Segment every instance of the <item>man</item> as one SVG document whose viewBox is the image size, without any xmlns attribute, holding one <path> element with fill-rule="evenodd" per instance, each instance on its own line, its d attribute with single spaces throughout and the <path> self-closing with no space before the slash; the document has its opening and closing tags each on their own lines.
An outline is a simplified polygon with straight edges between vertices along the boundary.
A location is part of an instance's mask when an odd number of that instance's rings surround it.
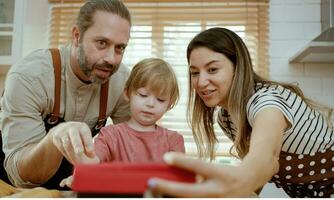
<svg viewBox="0 0 334 200">
<path fill-rule="evenodd" d="M 48 188 L 56 188 L 62 179 L 71 174 L 66 160 L 73 164 L 80 161 L 81 155 L 94 156 L 91 130 L 97 122 L 99 114 L 101 84 L 109 83 L 108 95 L 101 95 L 101 99 L 108 97 L 106 104 L 106 115 L 111 117 L 114 123 L 122 122 L 129 118 L 129 110 L 128 103 L 123 99 L 122 92 L 130 70 L 120 64 L 130 36 L 131 18 L 128 10 L 120 0 L 89 0 L 80 10 L 76 23 L 72 30 L 72 44 L 59 49 L 61 60 L 60 116 L 65 122 L 59 124 L 48 130 L 56 122 L 48 117 L 56 106 L 55 91 L 55 75 L 52 57 L 49 50 L 38 50 L 19 61 L 9 70 L 6 81 L 5 88 L 1 104 L 0 127 L 2 132 L 3 148 L 6 157 L 4 163 L 9 179 L 14 185 L 22 187 L 32 187 L 41 185 Z"/>
</svg>

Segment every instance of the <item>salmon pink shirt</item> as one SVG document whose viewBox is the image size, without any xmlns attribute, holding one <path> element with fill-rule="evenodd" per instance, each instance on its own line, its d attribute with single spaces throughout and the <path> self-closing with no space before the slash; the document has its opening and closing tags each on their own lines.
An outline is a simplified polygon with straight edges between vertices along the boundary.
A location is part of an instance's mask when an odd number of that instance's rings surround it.
<svg viewBox="0 0 334 200">
<path fill-rule="evenodd" d="M 95 138 L 94 143 L 96 153 L 101 162 L 109 162 L 113 161 L 128 162 L 164 162 L 162 160 L 164 153 L 171 151 L 180 152 L 185 152 L 184 141 L 183 137 L 175 131 L 172 131 L 156 125 L 156 131 L 137 131 L 129 127 L 127 123 L 121 123 L 116 125 L 109 125 L 101 129 L 99 135 Z"/>
</svg>

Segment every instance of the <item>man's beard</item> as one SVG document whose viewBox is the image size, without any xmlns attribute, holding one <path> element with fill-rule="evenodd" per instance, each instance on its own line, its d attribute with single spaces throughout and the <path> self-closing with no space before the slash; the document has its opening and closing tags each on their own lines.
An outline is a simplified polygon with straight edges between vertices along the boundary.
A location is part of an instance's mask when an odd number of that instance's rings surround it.
<svg viewBox="0 0 334 200">
<path fill-rule="evenodd" d="M 82 43 L 78 45 L 80 46 L 79 47 L 77 53 L 77 60 L 80 68 L 85 75 L 86 76 L 88 77 L 90 82 L 92 83 L 99 84 L 105 83 L 109 78 L 109 77 L 106 79 L 100 78 L 92 73 L 93 69 L 95 66 L 104 68 L 108 68 L 112 69 L 111 75 L 116 72 L 119 67 L 119 65 L 115 66 L 112 65 L 107 63 L 99 64 L 97 63 L 91 66 L 89 69 L 88 62 L 89 64 L 88 59 L 85 53 Z"/>
</svg>

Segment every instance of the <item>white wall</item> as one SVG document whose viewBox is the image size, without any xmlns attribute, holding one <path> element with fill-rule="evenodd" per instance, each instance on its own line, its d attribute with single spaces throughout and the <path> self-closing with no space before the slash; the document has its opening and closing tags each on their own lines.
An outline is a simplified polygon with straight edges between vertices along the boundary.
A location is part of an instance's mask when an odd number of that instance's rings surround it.
<svg viewBox="0 0 334 200">
<path fill-rule="evenodd" d="M 302 49 L 309 42 L 321 33 L 321 11 L 320 6 L 321 0 L 270 0 L 270 46 L 269 50 L 270 58 L 270 75 L 272 79 L 281 81 L 294 82 L 298 82 L 301 88 L 307 96 L 331 106 L 334 106 L 334 63 L 328 64 L 289 64 L 288 60 L 298 51 Z"/>
<path fill-rule="evenodd" d="M 42 48 L 48 48 L 48 39 L 49 35 L 48 30 L 49 10 L 49 5 L 48 0 L 23 0 L 21 1 L 17 1 L 23 9 L 22 13 L 19 13 L 20 18 L 19 20 L 22 20 L 22 29 L 18 35 L 16 39 L 21 41 L 21 44 L 17 45 L 16 50 L 20 52 L 21 57 L 25 56 L 34 50 Z M 0 92 L 3 91 L 4 84 L 6 76 L 9 66 L 1 66 L 0 73 Z M 21 19 L 21 14 L 23 17 Z"/>
<path fill-rule="evenodd" d="M 48 30 L 49 10 L 49 5 L 48 0 L 26 0 L 25 10 L 23 22 L 22 49 L 22 56 L 25 56 L 34 50 L 44 48 L 48 48 L 48 39 L 49 35 Z"/>
<path fill-rule="evenodd" d="M 320 6 L 321 0 L 270 0 L 270 41 L 269 45 L 270 65 L 270 78 L 278 81 L 297 82 L 306 95 L 314 99 L 331 106 L 334 106 L 334 63 L 328 64 L 289 64 L 288 60 L 297 52 L 303 48 L 309 42 L 321 33 L 321 11 Z M 278 189 L 272 184 L 267 184 L 264 188 L 260 196 L 273 198 L 278 197 L 287 197 L 287 196 L 282 189 Z"/>
</svg>

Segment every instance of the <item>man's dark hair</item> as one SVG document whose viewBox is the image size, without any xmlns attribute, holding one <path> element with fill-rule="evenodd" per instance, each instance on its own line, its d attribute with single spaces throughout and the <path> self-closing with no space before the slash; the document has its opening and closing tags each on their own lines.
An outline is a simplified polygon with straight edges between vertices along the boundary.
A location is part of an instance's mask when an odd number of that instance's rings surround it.
<svg viewBox="0 0 334 200">
<path fill-rule="evenodd" d="M 79 28 L 81 34 L 84 34 L 87 29 L 94 23 L 93 18 L 94 15 L 96 11 L 103 11 L 112 13 L 117 15 L 127 20 L 131 26 L 131 17 L 129 11 L 122 1 L 118 0 L 88 0 L 80 9 L 76 22 L 76 24 Z"/>
</svg>

